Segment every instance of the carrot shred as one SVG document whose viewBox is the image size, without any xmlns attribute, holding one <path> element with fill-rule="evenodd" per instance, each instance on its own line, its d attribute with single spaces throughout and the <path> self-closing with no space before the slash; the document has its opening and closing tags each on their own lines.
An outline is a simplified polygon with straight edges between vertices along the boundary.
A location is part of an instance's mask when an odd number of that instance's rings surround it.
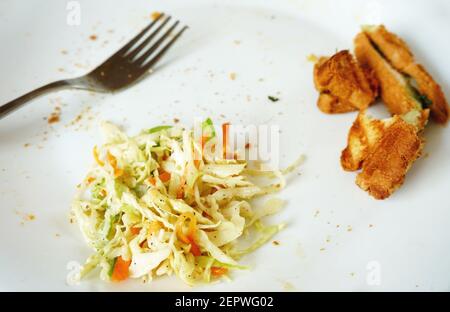
<svg viewBox="0 0 450 312">
<path fill-rule="evenodd" d="M 175 226 L 177 237 L 183 242 L 191 245 L 191 250 L 190 248 L 191 253 L 195 256 L 200 256 L 201 252 L 200 248 L 196 242 L 197 222 L 195 217 L 192 213 L 188 212 L 180 215 L 178 220 Z M 183 228 L 182 227 L 184 223 L 188 218 L 189 220 L 188 234 L 186 236 L 183 232 Z"/>
<path fill-rule="evenodd" d="M 159 179 L 164 183 L 170 180 L 171 176 L 171 174 L 170 173 L 163 170 L 160 170 L 159 173 Z"/>
<path fill-rule="evenodd" d="M 153 177 L 149 177 L 148 180 L 149 183 L 154 186 L 156 185 L 156 179 Z"/>
<path fill-rule="evenodd" d="M 178 190 L 177 191 L 176 195 L 177 199 L 182 199 L 184 196 L 184 189 L 185 185 L 186 181 L 185 183 L 185 179 L 186 178 L 182 177 L 180 182 L 180 186 Z"/>
<path fill-rule="evenodd" d="M 122 169 L 118 168 L 117 161 L 116 157 L 114 156 L 108 151 L 107 154 L 107 159 L 114 171 L 114 177 L 120 177 L 124 172 Z"/>
<path fill-rule="evenodd" d="M 196 256 L 200 256 L 201 254 L 200 248 L 196 243 L 192 237 L 189 237 L 191 248 L 190 250 L 193 255 Z"/>
<path fill-rule="evenodd" d="M 130 229 L 130 230 L 133 235 L 137 235 L 139 234 L 141 229 L 140 227 L 136 227 L 132 226 Z"/>
<path fill-rule="evenodd" d="M 93 150 L 93 154 L 94 158 L 98 165 L 103 166 L 104 166 L 104 162 L 100 160 L 98 153 L 98 151 L 97 146 L 94 146 Z"/>
<path fill-rule="evenodd" d="M 89 176 L 91 177 L 87 177 L 86 182 L 87 184 L 91 184 L 95 179 L 96 178 Z"/>
<path fill-rule="evenodd" d="M 126 261 L 120 256 L 116 259 L 116 260 L 111 277 L 112 281 L 119 282 L 127 279 L 129 275 L 129 267 L 131 263 L 131 259 Z"/>
<path fill-rule="evenodd" d="M 227 273 L 228 271 L 228 269 L 224 267 L 218 267 L 212 266 L 211 269 L 211 274 L 216 277 L 222 276 L 223 275 Z"/>
<path fill-rule="evenodd" d="M 196 160 L 198 159 L 194 160 L 194 166 L 198 169 L 199 169 L 201 162 L 201 160 Z"/>
<path fill-rule="evenodd" d="M 204 146 L 205 146 L 207 141 L 208 141 L 209 137 L 207 136 L 202 136 L 201 139 L 201 147 L 203 152 Z"/>
<path fill-rule="evenodd" d="M 225 123 L 223 124 L 222 125 L 222 129 L 223 141 L 222 139 L 223 147 L 223 157 L 227 159 L 228 157 L 228 153 L 227 149 L 228 147 L 229 133 L 229 129 L 230 123 Z"/>
</svg>

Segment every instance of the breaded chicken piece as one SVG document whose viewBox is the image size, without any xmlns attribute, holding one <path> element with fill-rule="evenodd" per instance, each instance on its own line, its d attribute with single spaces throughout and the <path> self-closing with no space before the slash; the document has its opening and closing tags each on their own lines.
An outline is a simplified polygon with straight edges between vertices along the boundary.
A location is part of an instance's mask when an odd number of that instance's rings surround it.
<svg viewBox="0 0 450 312">
<path fill-rule="evenodd" d="M 422 65 L 416 63 L 413 54 L 406 43 L 400 38 L 386 29 L 384 25 L 379 26 L 365 27 L 364 31 L 373 45 L 381 52 L 383 56 L 390 64 L 394 68 L 402 74 L 409 76 L 414 80 L 418 88 L 418 95 L 422 103 L 431 109 L 431 115 L 436 122 L 444 124 L 447 122 L 449 115 L 449 107 L 442 90 L 440 86 L 425 69 Z"/>
<path fill-rule="evenodd" d="M 314 79 L 315 87 L 320 93 L 317 105 L 322 112 L 333 114 L 334 113 L 341 113 L 364 109 L 374 102 L 377 95 L 377 87 L 376 82 L 368 70 L 363 70 L 347 50 L 343 50 L 328 58 L 321 57 L 315 65 L 314 70 Z"/>
<path fill-rule="evenodd" d="M 381 120 L 370 117 L 364 111 L 360 111 L 349 132 L 347 142 L 347 147 L 341 152 L 341 164 L 344 170 L 349 171 L 355 171 L 361 169 L 364 162 L 385 134 L 387 128 L 391 126 L 396 120 L 396 118 L 390 118 Z M 429 114 L 429 110 L 423 110 L 419 111 L 412 111 L 400 117 L 408 124 L 414 127 L 415 130 L 418 134 L 423 129 L 428 119 Z"/>
<path fill-rule="evenodd" d="M 423 146 L 423 139 L 419 137 L 415 127 L 407 123 L 400 116 L 393 116 L 390 126 L 385 129 L 381 138 L 363 163 L 362 172 L 357 175 L 356 184 L 376 199 L 384 199 L 388 197 L 403 184 L 407 172 L 410 168 L 413 162 L 420 156 Z"/>
<path fill-rule="evenodd" d="M 366 115 L 365 111 L 361 111 L 358 115 L 351 128 L 348 135 L 347 146 L 342 152 L 341 157 L 341 164 L 344 170 L 349 171 L 355 171 L 361 169 L 363 162 L 367 157 L 371 150 L 381 138 L 385 129 L 388 125 L 390 119 L 387 121 L 378 120 Z"/>
<path fill-rule="evenodd" d="M 412 110 L 418 110 L 422 108 L 421 104 L 413 97 L 409 89 L 406 79 L 399 73 L 382 57 L 371 43 L 366 33 L 362 32 L 357 35 L 355 39 L 355 54 L 358 61 L 361 65 L 372 68 L 376 77 L 380 84 L 380 89 L 381 97 L 392 115 L 401 115 L 407 113 Z"/>
</svg>

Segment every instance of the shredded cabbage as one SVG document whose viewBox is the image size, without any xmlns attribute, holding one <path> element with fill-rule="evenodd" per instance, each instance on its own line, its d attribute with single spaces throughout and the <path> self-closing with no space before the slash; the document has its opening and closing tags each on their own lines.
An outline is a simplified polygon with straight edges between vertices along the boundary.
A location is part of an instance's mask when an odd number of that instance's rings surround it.
<svg viewBox="0 0 450 312">
<path fill-rule="evenodd" d="M 94 149 L 95 163 L 81 184 L 72 205 L 73 215 L 89 246 L 95 251 L 86 261 L 80 273 L 81 278 L 93 270 L 99 270 L 101 279 L 121 280 L 127 278 L 141 278 L 147 282 L 158 276 L 175 274 L 190 285 L 200 282 L 208 282 L 226 276 L 230 270 L 245 269 L 237 261 L 240 257 L 260 247 L 272 238 L 284 225 L 264 226 L 261 219 L 280 210 L 285 202 L 276 198 L 269 199 L 260 207 L 256 207 L 249 201 L 253 198 L 278 191 L 285 185 L 284 175 L 296 169 L 301 163 L 301 158 L 284 170 L 263 171 L 247 168 L 247 162 L 240 160 L 208 159 L 202 155 L 198 160 L 195 156 L 203 149 L 204 139 L 215 145 L 218 140 L 211 120 L 207 119 L 203 124 L 202 142 L 196 142 L 192 131 L 170 126 L 159 126 L 143 131 L 135 137 L 129 137 L 116 126 L 105 121 L 101 126 L 105 141 L 104 145 Z M 242 236 L 252 230 L 256 235 L 254 243 L 242 250 L 238 250 L 237 243 Z M 261 186 L 250 181 L 252 176 L 274 180 L 272 184 Z"/>
</svg>

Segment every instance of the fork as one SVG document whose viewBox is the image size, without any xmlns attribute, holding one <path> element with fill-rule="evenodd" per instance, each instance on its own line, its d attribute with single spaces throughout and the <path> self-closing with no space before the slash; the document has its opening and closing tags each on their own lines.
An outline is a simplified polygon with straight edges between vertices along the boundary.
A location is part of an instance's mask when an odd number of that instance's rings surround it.
<svg viewBox="0 0 450 312">
<path fill-rule="evenodd" d="M 65 88 L 85 90 L 105 93 L 118 91 L 136 82 L 147 73 L 151 73 L 154 66 L 169 49 L 188 27 L 184 26 L 175 35 L 171 36 L 173 32 L 180 22 L 178 20 L 174 23 L 151 45 L 150 44 L 166 25 L 171 20 L 170 16 L 165 17 L 164 13 L 162 13 L 138 34 L 120 49 L 100 65 L 86 75 L 71 79 L 57 81 L 47 84 L 1 106 L 0 107 L 0 119 L 22 106 L 29 101 L 39 96 L 51 91 Z M 144 40 L 143 38 L 155 27 L 156 27 Z M 169 39 L 171 39 L 163 46 L 161 45 Z"/>
</svg>

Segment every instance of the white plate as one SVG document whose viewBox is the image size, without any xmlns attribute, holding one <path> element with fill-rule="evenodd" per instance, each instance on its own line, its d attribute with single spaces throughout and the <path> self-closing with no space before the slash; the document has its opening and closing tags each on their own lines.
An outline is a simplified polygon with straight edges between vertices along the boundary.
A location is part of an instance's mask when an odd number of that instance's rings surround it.
<svg viewBox="0 0 450 312">
<path fill-rule="evenodd" d="M 302 153 L 308 156 L 299 176 L 295 175 L 280 196 L 288 200 L 286 209 L 271 222 L 288 221 L 288 227 L 277 236 L 280 246 L 269 244 L 241 261 L 253 269 L 234 273 L 232 282 L 192 288 L 197 291 L 370 290 L 448 290 L 450 279 L 450 205 L 448 200 L 450 168 L 450 129 L 431 124 L 426 131 L 428 157 L 416 161 L 403 187 L 386 201 L 375 201 L 354 184 L 355 174 L 344 172 L 339 166 L 339 157 L 355 114 L 331 116 L 320 113 L 315 104 L 317 96 L 312 83 L 312 64 L 306 60 L 309 54 L 331 54 L 337 49 L 351 48 L 360 24 L 382 22 L 406 39 L 421 62 L 427 66 L 450 97 L 450 41 L 444 39 L 450 26 L 450 5 L 445 1 L 235 1 L 81 1 L 81 25 L 68 26 L 66 1 L 9 1 L 0 2 L 0 66 L 3 78 L 0 87 L 0 103 L 4 103 L 44 83 L 84 73 L 109 55 L 148 22 L 150 13 L 155 10 L 169 12 L 191 27 L 162 62 L 156 73 L 132 88 L 116 95 L 103 96 L 76 91 L 63 91 L 39 99 L 0 122 L 0 290 L 138 290 L 142 291 L 185 290 L 190 289 L 175 278 L 163 278 L 146 285 L 136 282 L 109 284 L 92 277 L 75 288 L 66 285 L 67 263 L 73 261 L 82 262 L 90 254 L 76 226 L 69 223 L 69 208 L 76 184 L 81 181 L 92 159 L 91 150 L 100 140 L 97 126 L 99 120 L 110 120 L 121 125 L 132 135 L 142 128 L 171 122 L 174 117 L 191 126 L 195 117 L 211 117 L 218 122 L 229 121 L 235 124 L 272 124 L 281 126 L 281 162 L 286 165 Z M 62 105 L 61 121 L 51 126 L 42 119 L 52 112 L 56 102 Z M 280 102 L 274 103 L 267 100 L 267 95 L 279 94 Z M 35 221 L 25 221 L 27 214 L 36 215 Z M 81 113 L 84 117 L 73 125 L 72 121 Z M 228 78 L 231 72 L 237 73 L 234 81 Z M 93 33 L 98 37 L 94 42 L 88 38 Z"/>
</svg>

